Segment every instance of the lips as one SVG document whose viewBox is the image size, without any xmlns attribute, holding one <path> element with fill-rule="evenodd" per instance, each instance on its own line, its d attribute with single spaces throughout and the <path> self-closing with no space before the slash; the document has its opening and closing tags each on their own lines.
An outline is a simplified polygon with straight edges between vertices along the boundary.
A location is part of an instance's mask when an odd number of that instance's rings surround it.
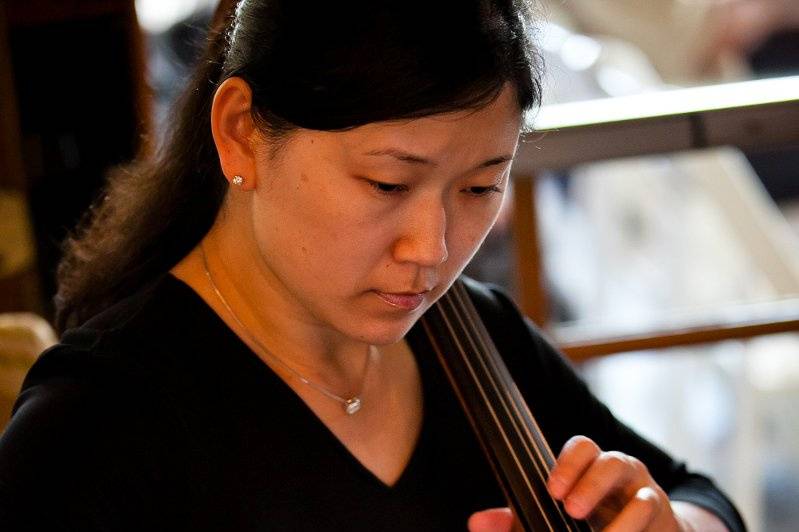
<svg viewBox="0 0 799 532">
<path fill-rule="evenodd" d="M 411 293 L 388 293 L 379 291 L 375 291 L 376 295 L 391 306 L 405 310 L 410 311 L 414 310 L 420 306 L 423 302 L 427 292 Z"/>
</svg>

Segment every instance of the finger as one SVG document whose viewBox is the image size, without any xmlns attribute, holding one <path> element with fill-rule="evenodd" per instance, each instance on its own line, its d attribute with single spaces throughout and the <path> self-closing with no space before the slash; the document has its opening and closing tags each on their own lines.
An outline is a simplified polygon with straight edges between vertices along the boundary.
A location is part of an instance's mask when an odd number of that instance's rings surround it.
<svg viewBox="0 0 799 532">
<path fill-rule="evenodd" d="M 575 436 L 566 442 L 550 474 L 547 485 L 550 494 L 557 500 L 563 500 L 569 493 L 591 464 L 601 454 L 601 449 L 589 438 L 582 436 Z"/>
<path fill-rule="evenodd" d="M 495 508 L 474 513 L 469 519 L 467 524 L 469 532 L 511 532 L 513 524 L 513 516 L 509 508 Z"/>
<path fill-rule="evenodd" d="M 604 528 L 604 532 L 619 532 L 642 531 L 647 529 L 655 520 L 661 509 L 662 501 L 655 489 L 646 486 L 639 489 L 634 496 L 624 508 L 608 526 Z"/>
<path fill-rule="evenodd" d="M 620 501 L 618 509 L 624 507 L 637 490 L 648 483 L 649 478 L 645 466 L 636 459 L 619 452 L 606 452 L 600 454 L 591 464 L 578 481 L 564 500 L 564 504 L 568 513 L 578 519 L 583 519 L 595 510 L 602 500 L 606 499 L 610 501 Z"/>
</svg>

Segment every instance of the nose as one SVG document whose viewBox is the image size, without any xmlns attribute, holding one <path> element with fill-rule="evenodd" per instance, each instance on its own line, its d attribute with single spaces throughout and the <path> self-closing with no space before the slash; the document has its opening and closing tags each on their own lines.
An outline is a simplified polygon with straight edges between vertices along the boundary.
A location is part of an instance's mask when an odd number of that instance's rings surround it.
<svg viewBox="0 0 799 532">
<path fill-rule="evenodd" d="M 410 210 L 405 217 L 406 221 L 403 225 L 403 229 L 394 244 L 393 254 L 396 261 L 414 263 L 420 266 L 433 267 L 440 265 L 448 259 L 448 253 L 446 240 L 447 222 L 447 214 L 445 206 L 439 201 L 418 205 Z"/>
</svg>

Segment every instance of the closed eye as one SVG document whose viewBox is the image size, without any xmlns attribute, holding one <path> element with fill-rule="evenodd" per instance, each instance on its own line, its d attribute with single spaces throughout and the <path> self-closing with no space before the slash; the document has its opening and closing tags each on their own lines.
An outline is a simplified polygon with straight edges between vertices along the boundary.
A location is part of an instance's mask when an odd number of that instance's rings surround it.
<svg viewBox="0 0 799 532">
<path fill-rule="evenodd" d="M 486 196 L 490 194 L 498 193 L 502 193 L 504 191 L 496 185 L 492 185 L 490 186 L 478 186 L 470 187 L 464 190 L 469 194 L 475 196 Z"/>
<path fill-rule="evenodd" d="M 380 182 L 368 179 L 364 179 L 377 193 L 389 195 L 408 191 L 407 185 L 395 183 Z"/>
</svg>

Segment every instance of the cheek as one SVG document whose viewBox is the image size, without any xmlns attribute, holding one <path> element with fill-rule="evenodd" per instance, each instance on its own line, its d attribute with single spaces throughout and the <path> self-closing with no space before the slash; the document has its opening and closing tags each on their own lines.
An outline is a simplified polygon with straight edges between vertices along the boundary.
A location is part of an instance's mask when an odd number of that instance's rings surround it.
<svg viewBox="0 0 799 532">
<path fill-rule="evenodd" d="M 335 221 L 341 219 L 342 214 L 337 207 L 336 197 L 330 187 L 316 178 L 312 179 L 303 171 L 296 179 L 289 175 L 283 175 L 278 178 L 286 186 L 280 187 L 272 187 L 266 190 L 257 199 L 258 218 L 263 228 L 268 228 L 268 232 L 274 236 L 280 236 L 280 240 L 299 243 L 311 240 L 319 243 L 320 237 L 327 240 L 337 238 L 338 228 Z"/>
<path fill-rule="evenodd" d="M 453 233 L 450 238 L 450 247 L 460 255 L 470 258 L 477 250 L 493 226 L 497 218 L 501 201 L 497 201 L 481 209 L 466 208 L 458 217 L 459 223 L 453 224 Z"/>
<path fill-rule="evenodd" d="M 305 250 L 302 254 L 308 261 L 303 268 L 318 269 L 322 276 L 335 273 L 361 273 L 362 269 L 373 263 L 381 254 L 384 239 L 380 229 L 380 219 L 370 214 L 368 205 L 363 205 L 359 194 L 348 182 L 332 181 L 325 182 L 302 183 L 291 198 L 286 198 L 285 216 L 286 224 L 290 223 L 295 227 L 287 227 L 287 245 L 302 246 Z"/>
</svg>

